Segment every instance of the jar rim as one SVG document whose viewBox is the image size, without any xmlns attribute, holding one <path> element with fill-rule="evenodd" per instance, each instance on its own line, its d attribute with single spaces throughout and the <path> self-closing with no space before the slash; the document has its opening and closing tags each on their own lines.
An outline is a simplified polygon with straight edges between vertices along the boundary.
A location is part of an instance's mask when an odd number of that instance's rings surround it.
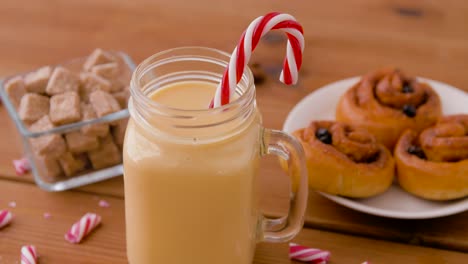
<svg viewBox="0 0 468 264">
<path fill-rule="evenodd" d="M 171 107 L 154 101 L 144 94 L 142 90 L 138 88 L 139 86 L 138 81 L 145 72 L 145 70 L 156 62 L 158 58 L 164 58 L 164 56 L 170 53 L 184 51 L 197 50 L 209 53 L 210 52 L 224 57 L 227 59 L 222 61 L 226 68 L 229 62 L 231 55 L 224 51 L 213 48 L 201 46 L 182 46 L 161 51 L 152 55 L 141 62 L 135 69 L 132 75 L 130 87 L 131 96 L 141 102 L 145 105 L 154 109 L 165 111 L 177 112 L 182 116 L 196 113 L 201 114 L 213 112 L 224 111 L 232 107 L 237 104 L 241 104 L 243 101 L 248 100 L 249 92 L 250 89 L 255 89 L 253 74 L 247 64 L 241 77 L 247 80 L 245 91 L 233 101 L 219 107 L 209 109 L 208 104 L 206 109 L 184 109 L 175 107 Z M 210 59 L 215 60 L 212 56 Z M 217 60 L 221 62 L 221 59 L 216 59 Z M 185 56 L 189 56 L 188 52 Z"/>
</svg>

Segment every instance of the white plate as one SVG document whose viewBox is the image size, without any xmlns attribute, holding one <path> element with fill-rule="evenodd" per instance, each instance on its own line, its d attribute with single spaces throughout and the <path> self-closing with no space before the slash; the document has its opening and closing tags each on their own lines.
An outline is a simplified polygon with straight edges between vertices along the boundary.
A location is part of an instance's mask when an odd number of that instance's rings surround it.
<svg viewBox="0 0 468 264">
<path fill-rule="evenodd" d="M 426 200 L 416 197 L 404 191 L 397 184 L 393 184 L 385 193 L 374 197 L 363 199 L 354 199 L 321 193 L 324 196 L 337 203 L 355 210 L 374 215 L 393 218 L 408 219 L 422 219 L 440 217 L 462 212 L 468 209 L 468 198 L 445 202 L 438 202 Z M 354 77 L 329 84 L 313 92 L 300 101 L 292 110 L 289 114 L 283 126 L 283 130 L 290 133 L 298 129 L 308 126 L 311 120 L 335 119 L 335 109 L 340 97 L 346 90 L 359 81 L 360 77 Z M 420 78 L 430 84 L 439 95 L 441 99 L 443 107 L 443 112 L 445 115 L 458 113 L 468 113 L 468 94 L 463 91 L 446 84 L 428 79 Z"/>
</svg>

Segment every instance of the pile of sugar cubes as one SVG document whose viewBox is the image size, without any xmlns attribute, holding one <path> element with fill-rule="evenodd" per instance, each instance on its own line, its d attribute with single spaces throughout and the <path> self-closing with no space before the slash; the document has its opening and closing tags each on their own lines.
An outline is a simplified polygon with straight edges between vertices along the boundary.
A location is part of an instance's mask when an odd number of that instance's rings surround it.
<svg viewBox="0 0 468 264">
<path fill-rule="evenodd" d="M 102 117 L 126 108 L 129 95 L 128 85 L 130 81 L 131 70 L 118 55 L 97 48 L 84 62 L 81 70 L 75 72 L 62 66 L 53 67 L 49 66 L 43 67 L 24 76 L 17 76 L 7 81 L 5 88 L 11 102 L 17 110 L 19 117 L 31 132 L 42 132 L 63 125 Z M 86 170 L 96 170 L 119 164 L 122 159 L 121 151 L 127 120 L 123 119 L 110 123 L 104 123 L 85 125 L 78 130 L 62 134 L 50 134 L 30 139 L 31 146 L 35 156 L 35 163 L 42 177 L 50 181 L 56 181 L 66 177 L 70 177 Z"/>
</svg>

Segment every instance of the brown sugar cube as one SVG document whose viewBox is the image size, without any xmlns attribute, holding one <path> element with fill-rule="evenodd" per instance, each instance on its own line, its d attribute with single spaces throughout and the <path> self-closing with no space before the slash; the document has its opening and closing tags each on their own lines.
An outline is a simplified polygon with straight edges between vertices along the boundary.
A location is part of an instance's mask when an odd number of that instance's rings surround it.
<svg viewBox="0 0 468 264">
<path fill-rule="evenodd" d="M 34 151 L 35 152 L 41 155 L 47 155 L 52 158 L 56 158 L 63 154 L 66 150 L 66 145 L 64 140 L 61 135 L 57 134 L 47 134 L 49 135 L 44 135 L 36 138 L 32 138 L 30 142 Z M 54 126 L 51 121 L 48 115 L 46 115 L 31 125 L 28 129 L 32 132 L 40 132 L 49 130 L 55 127 Z"/>
<path fill-rule="evenodd" d="M 99 143 L 97 138 L 96 136 L 92 136 L 86 135 L 79 131 L 75 131 L 66 134 L 65 137 L 68 148 L 72 153 L 80 153 L 88 151 L 95 149 L 99 147 Z"/>
<path fill-rule="evenodd" d="M 112 93 L 112 95 L 118 102 L 121 108 L 123 109 L 127 108 L 128 104 L 128 100 L 130 96 L 130 92 L 128 88 L 126 88 L 121 91 Z"/>
<path fill-rule="evenodd" d="M 72 176 L 78 172 L 84 169 L 86 164 L 81 159 L 75 158 L 75 157 L 72 153 L 68 152 L 67 152 L 61 156 L 58 160 L 66 176 Z"/>
<path fill-rule="evenodd" d="M 44 155 L 38 155 L 35 160 L 40 174 L 43 177 L 48 181 L 56 181 L 62 174 L 63 173 L 60 165 L 57 159 L 51 157 L 47 155 L 43 156 Z"/>
<path fill-rule="evenodd" d="M 17 108 L 19 107 L 21 99 L 26 93 L 25 85 L 23 80 L 22 77 L 18 76 L 8 80 L 5 84 L 5 89 L 8 96 L 14 107 Z"/>
<path fill-rule="evenodd" d="M 91 136 L 105 137 L 109 132 L 109 125 L 105 123 L 99 123 L 101 124 L 96 124 L 86 125 L 81 128 L 81 132 L 86 135 Z M 81 105 L 81 109 L 83 118 L 82 121 L 91 120 L 97 118 L 97 116 L 92 106 L 88 104 L 82 103 Z"/>
<path fill-rule="evenodd" d="M 87 153 L 81 153 L 77 154 L 74 154 L 74 156 L 76 159 L 81 161 L 84 165 L 84 169 L 89 169 L 91 168 L 91 164 L 89 159 Z"/>
<path fill-rule="evenodd" d="M 41 132 L 49 130 L 55 127 L 51 121 L 49 117 L 50 116 L 45 115 L 30 126 L 29 129 L 32 132 Z"/>
<path fill-rule="evenodd" d="M 46 87 L 46 93 L 52 96 L 58 94 L 66 92 L 78 92 L 80 83 L 78 78 L 75 74 L 68 70 L 62 67 L 58 67 L 54 69 L 54 70 Z"/>
<path fill-rule="evenodd" d="M 116 92 L 122 90 L 124 86 L 119 79 L 120 73 L 120 68 L 118 64 L 119 63 L 113 62 L 115 63 L 110 63 L 93 66 L 90 71 L 108 80 L 112 83 L 111 90 L 111 92 Z"/>
<path fill-rule="evenodd" d="M 112 133 L 115 143 L 122 149 L 123 144 L 125 135 L 126 128 L 128 123 L 128 119 L 127 118 L 125 119 L 119 120 L 116 125 L 112 126 Z"/>
<path fill-rule="evenodd" d="M 98 90 L 102 90 L 108 92 L 112 91 L 111 90 L 111 86 L 112 86 L 111 82 L 95 74 L 91 73 L 81 73 L 80 76 L 81 85 L 80 88 L 80 95 L 83 100 L 87 102 L 89 101 L 89 95 L 93 92 Z"/>
<path fill-rule="evenodd" d="M 113 63 L 108 63 L 104 64 L 96 65 L 91 68 L 91 72 L 108 80 L 113 80 L 118 78 L 120 70 L 117 62 L 111 62 Z"/>
<path fill-rule="evenodd" d="M 34 72 L 27 74 L 25 78 L 25 83 L 26 89 L 28 92 L 45 94 L 47 85 L 52 73 L 52 69 L 50 66 L 46 66 L 41 68 Z"/>
<path fill-rule="evenodd" d="M 55 95 L 51 97 L 50 102 L 50 118 L 52 122 L 56 125 L 61 125 L 75 122 L 81 120 L 80 105 L 80 100 L 79 96 L 77 92 L 66 92 L 66 93 Z"/>
<path fill-rule="evenodd" d="M 26 93 L 21 99 L 18 113 L 22 121 L 29 122 L 33 122 L 41 118 L 49 113 L 49 98 L 45 96 L 40 95 L 31 93 Z"/>
<path fill-rule="evenodd" d="M 122 91 L 129 82 L 128 80 L 128 83 L 124 83 L 123 81 L 119 79 L 116 79 L 110 82 L 112 83 L 111 90 L 112 94 L 113 92 L 117 92 Z"/>
<path fill-rule="evenodd" d="M 127 84 L 129 83 L 124 83 L 121 81 L 119 80 L 117 80 L 112 82 L 111 92 L 118 92 L 124 90 L 126 84 Z"/>
<path fill-rule="evenodd" d="M 83 65 L 84 70 L 89 71 L 90 71 L 92 67 L 96 65 L 109 63 L 114 61 L 114 59 L 109 53 L 98 48 L 93 51 L 89 56 Z"/>
<path fill-rule="evenodd" d="M 91 68 L 91 72 L 104 78 L 108 80 L 111 80 L 119 78 L 119 64 L 116 62 L 113 62 L 109 63 L 97 65 L 96 65 Z"/>
<path fill-rule="evenodd" d="M 112 83 L 109 81 L 93 73 L 82 73 L 81 75 L 80 73 L 81 86 L 81 90 L 85 95 L 89 95 L 91 93 L 95 91 L 100 90 L 107 92 L 110 92 L 111 90 Z"/>
<path fill-rule="evenodd" d="M 119 111 L 121 109 L 119 104 L 117 100 L 110 94 L 106 92 L 99 90 L 90 94 L 90 98 L 89 99 L 92 106 L 97 116 L 100 117 L 104 116 L 111 113 Z"/>
<path fill-rule="evenodd" d="M 121 153 L 112 139 L 112 136 L 109 135 L 101 140 L 100 144 L 101 146 L 100 148 L 88 152 L 88 156 L 91 162 L 94 169 L 99 169 L 108 167 L 120 163 L 122 159 Z"/>
<path fill-rule="evenodd" d="M 53 158 L 56 158 L 63 154 L 66 150 L 66 146 L 65 142 L 61 136 L 56 134 L 52 134 L 54 135 L 46 135 L 31 139 L 31 144 L 33 151 L 41 155 L 48 155 Z"/>
</svg>

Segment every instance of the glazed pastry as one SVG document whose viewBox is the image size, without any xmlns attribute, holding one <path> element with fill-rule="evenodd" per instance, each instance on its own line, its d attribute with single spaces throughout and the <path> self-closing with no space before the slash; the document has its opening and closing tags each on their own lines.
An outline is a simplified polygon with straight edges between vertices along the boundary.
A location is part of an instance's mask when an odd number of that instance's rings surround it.
<svg viewBox="0 0 468 264">
<path fill-rule="evenodd" d="M 321 191 L 332 194 L 358 198 L 369 197 L 384 192 L 392 183 L 394 175 L 394 161 L 389 151 L 381 144 L 377 143 L 376 139 L 368 132 L 343 123 L 331 121 L 313 121 L 308 128 L 297 130 L 293 134 L 301 143 L 304 149 L 309 173 L 309 187 Z"/>
<path fill-rule="evenodd" d="M 399 140 L 394 153 L 396 161 L 399 184 L 407 191 L 423 198 L 435 200 L 446 200 L 459 198 L 468 196 L 468 114 L 443 117 L 436 125 L 422 131 L 419 135 L 415 132 L 409 130 L 404 133 Z"/>
<path fill-rule="evenodd" d="M 392 150 L 402 132 L 406 129 L 410 128 L 418 132 L 427 127 L 434 124 L 441 115 L 441 103 L 439 97 L 428 84 L 419 81 L 414 78 L 406 76 L 399 69 L 383 69 L 365 75 L 357 84 L 352 87 L 341 97 L 336 110 L 336 120 L 352 124 L 362 126 L 376 137 L 378 141 L 385 145 L 388 149 Z"/>
</svg>

